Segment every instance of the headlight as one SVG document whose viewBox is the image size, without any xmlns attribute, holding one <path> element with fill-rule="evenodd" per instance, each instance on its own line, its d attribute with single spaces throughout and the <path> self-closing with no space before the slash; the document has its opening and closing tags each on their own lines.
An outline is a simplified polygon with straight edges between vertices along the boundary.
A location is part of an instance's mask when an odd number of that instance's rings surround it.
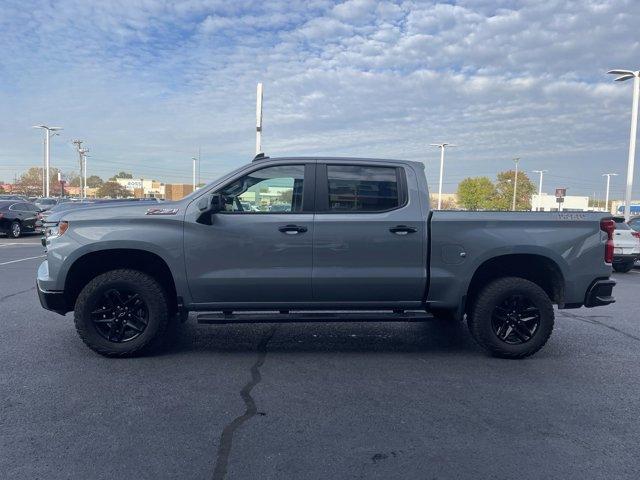
<svg viewBox="0 0 640 480">
<path fill-rule="evenodd" d="M 56 238 L 62 235 L 67 231 L 69 224 L 65 221 L 61 221 L 60 223 L 47 225 L 45 227 L 45 237 L 48 239 Z"/>
</svg>

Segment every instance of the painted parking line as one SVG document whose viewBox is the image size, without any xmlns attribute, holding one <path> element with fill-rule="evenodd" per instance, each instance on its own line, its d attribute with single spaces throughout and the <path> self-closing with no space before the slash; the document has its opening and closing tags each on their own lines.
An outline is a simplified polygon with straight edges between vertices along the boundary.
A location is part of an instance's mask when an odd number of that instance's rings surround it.
<svg viewBox="0 0 640 480">
<path fill-rule="evenodd" d="M 42 246 L 40 241 L 36 243 L 34 242 L 13 242 L 11 243 L 6 243 L 0 244 L 0 247 L 19 246 Z"/>
<path fill-rule="evenodd" d="M 21 259 L 14 260 L 0 263 L 0 266 L 16 263 L 29 260 L 41 258 L 45 257 L 47 255 L 41 255 L 39 256 L 29 257 Z"/>
</svg>

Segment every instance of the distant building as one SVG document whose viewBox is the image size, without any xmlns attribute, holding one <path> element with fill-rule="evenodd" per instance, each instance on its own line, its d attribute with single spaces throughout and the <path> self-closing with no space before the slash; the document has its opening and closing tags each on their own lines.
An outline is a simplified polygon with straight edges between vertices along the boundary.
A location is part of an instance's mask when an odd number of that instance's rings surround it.
<svg viewBox="0 0 640 480">
<path fill-rule="evenodd" d="M 559 211 L 559 205 L 555 196 L 543 193 L 542 195 L 533 194 L 531 199 L 532 211 Z M 565 196 L 562 205 L 562 211 L 588 211 L 592 209 L 589 206 L 589 196 Z"/>
<path fill-rule="evenodd" d="M 624 215 L 624 208 L 625 202 L 622 200 L 616 200 L 611 202 L 611 209 L 610 213 L 620 215 Z M 640 215 L 640 200 L 632 200 L 630 208 L 631 211 L 631 215 Z"/>
<path fill-rule="evenodd" d="M 156 180 L 142 179 L 115 178 L 115 180 L 118 184 L 132 192 L 133 196 L 137 198 L 165 198 L 164 184 Z"/>
<path fill-rule="evenodd" d="M 193 192 L 193 184 L 164 184 L 164 198 L 170 201 L 179 200 Z"/>
</svg>

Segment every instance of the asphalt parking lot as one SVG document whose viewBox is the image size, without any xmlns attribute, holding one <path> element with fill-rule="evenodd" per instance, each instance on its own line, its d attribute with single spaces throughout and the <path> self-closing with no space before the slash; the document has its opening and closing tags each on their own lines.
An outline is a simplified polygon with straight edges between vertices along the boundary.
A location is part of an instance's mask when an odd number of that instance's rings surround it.
<svg viewBox="0 0 640 480">
<path fill-rule="evenodd" d="M 532 359 L 513 361 L 489 358 L 472 343 L 464 325 L 438 322 L 385 324 L 369 323 L 198 326 L 193 319 L 183 326 L 167 353 L 153 357 L 120 360 L 101 358 L 83 345 L 74 331 L 71 313 L 64 317 L 40 309 L 34 285 L 35 272 L 43 254 L 37 236 L 16 240 L 0 238 L 0 387 L 0 473 L 7 479 L 287 479 L 398 478 L 417 479 L 638 478 L 640 474 L 640 317 L 640 270 L 615 276 L 617 303 L 609 307 L 558 312 L 555 331 L 548 345 Z"/>
</svg>

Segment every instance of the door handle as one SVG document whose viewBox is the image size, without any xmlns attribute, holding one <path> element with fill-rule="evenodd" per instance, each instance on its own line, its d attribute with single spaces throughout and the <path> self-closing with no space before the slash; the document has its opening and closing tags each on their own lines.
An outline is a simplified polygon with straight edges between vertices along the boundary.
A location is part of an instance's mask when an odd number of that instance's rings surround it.
<svg viewBox="0 0 640 480">
<path fill-rule="evenodd" d="M 389 228 L 389 231 L 397 235 L 399 235 L 403 236 L 408 234 L 417 232 L 416 228 L 404 225 L 397 225 L 397 226 Z"/>
<path fill-rule="evenodd" d="M 295 235 L 299 233 L 303 233 L 307 231 L 307 227 L 295 225 L 289 224 L 291 225 L 288 225 L 282 226 L 278 228 L 279 231 L 288 235 Z"/>
</svg>

